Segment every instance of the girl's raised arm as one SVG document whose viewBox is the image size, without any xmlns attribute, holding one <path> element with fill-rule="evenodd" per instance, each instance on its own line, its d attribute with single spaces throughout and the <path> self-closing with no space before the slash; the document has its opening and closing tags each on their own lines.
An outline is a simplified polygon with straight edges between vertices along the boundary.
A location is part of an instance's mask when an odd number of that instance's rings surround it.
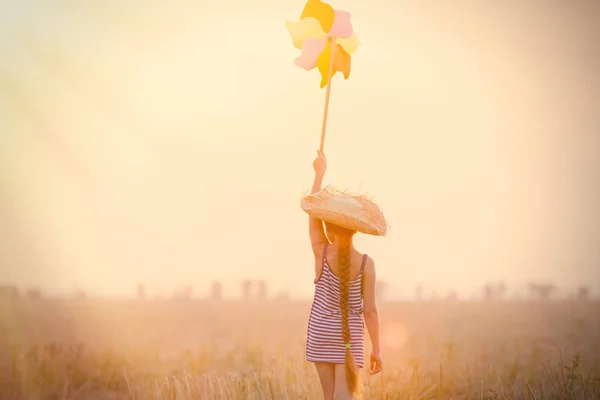
<svg viewBox="0 0 600 400">
<path fill-rule="evenodd" d="M 316 258 L 322 257 L 324 245 L 329 243 L 324 231 L 323 222 L 313 217 L 309 216 L 309 233 L 312 249 Z M 315 171 L 315 176 L 311 192 L 311 194 L 315 193 L 321 190 L 322 183 L 326 168 L 326 160 L 325 156 L 322 152 L 318 151 L 318 155 L 313 163 L 313 167 Z"/>
</svg>

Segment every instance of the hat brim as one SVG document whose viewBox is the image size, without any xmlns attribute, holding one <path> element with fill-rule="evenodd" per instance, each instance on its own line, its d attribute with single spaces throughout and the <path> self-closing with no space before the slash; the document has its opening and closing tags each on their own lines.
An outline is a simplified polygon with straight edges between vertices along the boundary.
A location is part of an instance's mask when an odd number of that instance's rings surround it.
<svg viewBox="0 0 600 400">
<path fill-rule="evenodd" d="M 315 218 L 347 229 L 367 234 L 378 236 L 384 236 L 387 234 L 388 226 L 383 214 L 377 205 L 372 201 L 364 196 L 345 193 L 328 186 L 319 192 L 304 197 L 301 203 L 301 207 L 306 213 Z M 350 213 L 330 207 L 328 200 L 334 196 L 345 197 L 349 197 L 360 202 L 362 206 L 362 210 Z"/>
</svg>

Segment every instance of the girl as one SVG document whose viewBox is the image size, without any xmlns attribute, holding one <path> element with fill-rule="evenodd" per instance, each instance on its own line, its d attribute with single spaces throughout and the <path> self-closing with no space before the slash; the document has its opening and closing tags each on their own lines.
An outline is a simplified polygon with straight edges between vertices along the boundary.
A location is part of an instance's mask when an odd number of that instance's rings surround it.
<svg viewBox="0 0 600 400">
<path fill-rule="evenodd" d="M 325 400 L 352 399 L 355 393 L 359 393 L 358 367 L 362 368 L 364 364 L 363 339 L 364 331 L 363 316 L 372 344 L 369 367 L 371 376 L 378 373 L 383 369 L 379 339 L 379 320 L 375 297 L 375 268 L 373 259 L 358 252 L 353 246 L 352 239 L 356 231 L 378 234 L 385 234 L 387 227 L 379 208 L 362 196 L 356 197 L 334 191 L 328 187 L 321 191 L 322 180 L 326 169 L 326 160 L 323 152 L 319 152 L 313 164 L 315 176 L 311 194 L 303 199 L 302 207 L 309 215 L 309 233 L 315 260 L 315 292 L 309 320 L 306 350 L 306 360 L 315 363 Z"/>
</svg>

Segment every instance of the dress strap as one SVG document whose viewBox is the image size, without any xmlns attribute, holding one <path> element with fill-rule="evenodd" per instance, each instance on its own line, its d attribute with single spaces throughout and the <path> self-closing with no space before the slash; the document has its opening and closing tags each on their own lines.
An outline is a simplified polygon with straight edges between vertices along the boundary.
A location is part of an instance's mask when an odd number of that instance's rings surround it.
<svg viewBox="0 0 600 400">
<path fill-rule="evenodd" d="M 367 258 L 367 254 L 364 254 L 362 260 L 361 268 L 360 269 L 359 274 L 362 274 L 363 273 Z"/>
<path fill-rule="evenodd" d="M 364 254 L 363 257 L 361 267 L 359 273 L 361 283 L 360 287 L 361 291 L 361 296 L 363 295 L 364 289 L 364 269 L 366 262 L 367 258 L 367 254 Z"/>
<path fill-rule="evenodd" d="M 323 274 L 325 267 L 327 252 L 328 245 L 327 242 L 324 246 L 322 260 L 321 270 L 318 277 L 315 278 L 314 283 L 315 284 L 317 284 L 320 280 Z"/>
</svg>

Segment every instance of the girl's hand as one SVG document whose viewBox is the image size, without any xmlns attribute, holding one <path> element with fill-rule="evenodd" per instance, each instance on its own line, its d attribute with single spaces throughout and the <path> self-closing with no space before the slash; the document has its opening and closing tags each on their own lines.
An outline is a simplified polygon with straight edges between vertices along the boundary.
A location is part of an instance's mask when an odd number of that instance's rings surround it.
<svg viewBox="0 0 600 400">
<path fill-rule="evenodd" d="M 382 371 L 383 369 L 383 364 L 381 356 L 380 351 L 374 351 L 371 353 L 370 360 L 370 368 L 369 373 L 370 375 L 374 375 Z"/>
<path fill-rule="evenodd" d="M 318 156 L 317 157 L 314 161 L 313 163 L 313 167 L 317 176 L 321 178 L 323 177 L 325 173 L 327 168 L 327 164 L 325 156 L 323 152 L 319 151 L 317 151 Z"/>
</svg>

